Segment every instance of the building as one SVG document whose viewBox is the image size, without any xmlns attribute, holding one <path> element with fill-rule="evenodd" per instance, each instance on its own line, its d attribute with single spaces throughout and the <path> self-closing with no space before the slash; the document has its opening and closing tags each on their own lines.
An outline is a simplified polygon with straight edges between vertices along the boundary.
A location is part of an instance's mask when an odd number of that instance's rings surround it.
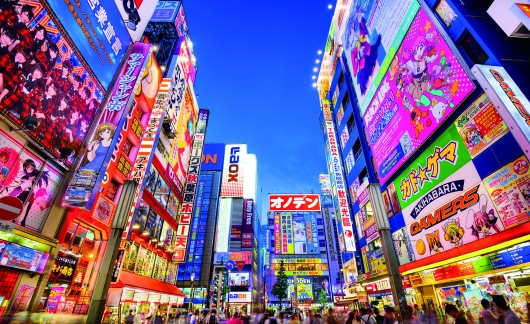
<svg viewBox="0 0 530 324">
<path fill-rule="evenodd" d="M 377 306 L 397 304 L 396 290 L 403 286 L 407 304 L 419 304 L 435 312 L 446 303 L 464 302 L 475 316 L 480 309 L 472 301 L 497 294 L 509 297 L 509 303 L 520 317 L 527 313 L 526 304 L 517 302 L 518 291 L 523 291 L 527 277 L 525 270 L 528 235 L 526 214 L 530 208 L 525 197 L 528 166 L 528 125 L 522 121 L 527 114 L 530 85 L 526 77 L 530 66 L 520 48 L 528 47 L 528 16 L 522 13 L 529 5 L 506 1 L 454 1 L 450 0 L 419 2 L 414 1 L 398 1 L 387 8 L 378 7 L 373 0 L 361 7 L 355 2 L 338 1 L 317 84 L 322 111 L 322 120 L 329 126 L 327 139 L 335 140 L 328 133 L 342 134 L 351 124 L 355 129 L 347 134 L 337 156 L 345 166 L 347 185 L 359 188 L 349 191 L 358 248 L 358 283 L 346 295 L 353 304 Z M 366 37 L 359 47 L 351 42 L 353 35 L 372 16 L 369 28 L 362 29 Z M 347 92 L 353 123 L 343 122 L 348 113 L 343 101 Z M 366 172 L 358 173 L 357 156 L 363 156 Z M 386 243 L 395 246 L 385 255 L 382 248 Z M 427 63 L 424 70 L 416 61 L 424 59 Z M 389 25 L 400 26 L 394 30 L 381 28 Z M 366 54 L 359 60 L 359 50 Z M 353 164 L 349 156 L 352 148 Z M 395 279 L 401 273 L 403 280 Z"/>
</svg>

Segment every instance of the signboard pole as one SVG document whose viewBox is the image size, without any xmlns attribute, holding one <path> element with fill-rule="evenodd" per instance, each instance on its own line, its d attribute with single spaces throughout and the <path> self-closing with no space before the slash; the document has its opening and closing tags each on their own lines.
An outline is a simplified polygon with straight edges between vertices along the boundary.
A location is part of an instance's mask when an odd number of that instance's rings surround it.
<svg viewBox="0 0 530 324">
<path fill-rule="evenodd" d="M 394 248 L 393 240 L 390 231 L 390 227 L 386 211 L 379 184 L 370 184 L 368 188 L 370 195 L 370 199 L 374 210 L 374 214 L 381 241 L 385 262 L 389 276 L 390 284 L 392 288 L 392 293 L 395 304 L 399 305 L 399 311 L 402 315 L 407 305 L 403 284 L 399 270 L 399 263 Z"/>
<path fill-rule="evenodd" d="M 121 240 L 135 194 L 137 185 L 136 181 L 128 180 L 124 184 L 117 206 L 116 212 L 113 219 L 111 233 L 108 241 L 108 245 L 103 258 L 98 275 L 91 302 L 89 308 L 87 318 L 87 323 L 100 323 L 103 317 L 109 288 L 114 271 L 114 267 L 118 254 Z"/>
<path fill-rule="evenodd" d="M 297 280 L 297 276 L 295 272 L 294 277 L 294 303 L 293 310 L 295 313 L 298 308 L 298 297 L 297 295 L 298 291 L 297 286 L 298 281 Z"/>
</svg>

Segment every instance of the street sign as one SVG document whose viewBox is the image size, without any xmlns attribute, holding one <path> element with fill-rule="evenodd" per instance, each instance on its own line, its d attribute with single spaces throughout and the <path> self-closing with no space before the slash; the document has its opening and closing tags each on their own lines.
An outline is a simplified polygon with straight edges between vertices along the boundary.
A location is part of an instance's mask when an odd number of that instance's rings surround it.
<svg viewBox="0 0 530 324">
<path fill-rule="evenodd" d="M 9 196 L 4 197 L 0 198 L 0 219 L 10 221 L 15 219 L 21 214 L 23 209 L 23 205 L 21 200 L 15 197 Z"/>
<path fill-rule="evenodd" d="M 210 284 L 213 285 L 215 284 L 215 281 L 213 280 L 211 280 Z"/>
<path fill-rule="evenodd" d="M 234 269 L 235 265 L 234 261 L 230 260 L 226 262 L 225 265 L 225 266 L 227 270 L 231 270 Z"/>
<path fill-rule="evenodd" d="M 242 270 L 245 264 L 245 262 L 241 261 L 237 261 L 235 262 L 237 267 L 239 270 L 240 271 Z"/>
</svg>

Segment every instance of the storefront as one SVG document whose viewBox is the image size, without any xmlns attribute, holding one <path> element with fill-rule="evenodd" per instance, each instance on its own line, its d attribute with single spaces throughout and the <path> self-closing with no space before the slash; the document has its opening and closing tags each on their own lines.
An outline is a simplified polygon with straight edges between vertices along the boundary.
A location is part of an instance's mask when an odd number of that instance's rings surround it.
<svg viewBox="0 0 530 324">
<path fill-rule="evenodd" d="M 379 308 L 382 315 L 384 306 L 392 306 L 392 307 L 396 305 L 392 294 L 392 290 L 389 279 L 385 279 L 377 281 L 366 284 L 363 284 L 367 294 L 368 299 L 368 303 L 374 308 Z"/>
</svg>

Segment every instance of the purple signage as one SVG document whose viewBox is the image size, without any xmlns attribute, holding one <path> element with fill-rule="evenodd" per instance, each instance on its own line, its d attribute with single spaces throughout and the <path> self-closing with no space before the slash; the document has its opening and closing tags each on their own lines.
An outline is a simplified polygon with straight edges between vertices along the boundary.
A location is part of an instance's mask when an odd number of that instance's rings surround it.
<svg viewBox="0 0 530 324">
<path fill-rule="evenodd" d="M 133 98 L 140 73 L 148 59 L 151 48 L 150 44 L 136 42 L 133 47 L 126 63 L 123 67 L 102 112 L 100 119 L 88 143 L 80 164 L 68 188 L 63 201 L 63 206 L 83 208 L 89 210 L 91 209 L 99 192 L 99 187 L 104 178 L 106 170 L 120 136 L 120 131 L 124 123 Z"/>
<path fill-rule="evenodd" d="M 474 89 L 474 85 L 424 9 L 420 8 L 395 57 L 381 83 L 364 116 L 368 141 L 373 153 L 374 161 L 381 183 L 385 182 L 427 139 Z"/>
<path fill-rule="evenodd" d="M 65 287 L 53 287 L 51 290 L 46 303 L 46 311 L 49 313 L 55 313 L 58 305 L 63 294 Z"/>
<path fill-rule="evenodd" d="M 243 207 L 243 214 L 242 237 L 242 248 L 252 248 L 253 236 L 253 222 L 254 204 L 253 200 L 249 199 L 245 199 Z"/>
</svg>

